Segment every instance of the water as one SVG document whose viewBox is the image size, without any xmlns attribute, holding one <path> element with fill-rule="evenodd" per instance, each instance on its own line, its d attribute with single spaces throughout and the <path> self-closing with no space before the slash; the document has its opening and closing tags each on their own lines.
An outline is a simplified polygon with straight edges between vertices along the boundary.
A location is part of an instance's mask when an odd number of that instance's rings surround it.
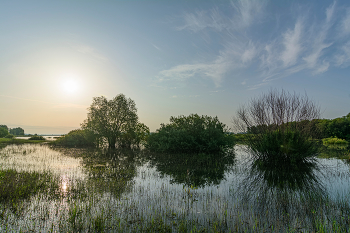
<svg viewBox="0 0 350 233">
<path fill-rule="evenodd" d="M 4 202 L 0 203 L 0 231 L 33 231 L 37 232 L 58 231 L 79 231 L 84 232 L 95 231 L 120 232 L 154 230 L 158 227 L 176 232 L 183 230 L 208 230 L 248 232 L 263 231 L 284 231 L 291 229 L 302 231 L 315 231 L 324 227 L 330 231 L 336 229 L 349 230 L 349 220 L 344 217 L 348 215 L 350 182 L 349 164 L 345 160 L 333 159 L 316 159 L 316 163 L 307 167 L 305 176 L 298 174 L 295 182 L 299 182 L 297 188 L 290 186 L 279 186 L 268 178 L 264 170 L 251 169 L 252 161 L 246 146 L 237 146 L 229 153 L 212 156 L 202 155 L 198 156 L 180 155 L 152 154 L 142 151 L 123 151 L 119 150 L 109 151 L 81 149 L 56 149 L 44 144 L 27 144 L 23 145 L 9 145 L 0 150 L 0 169 L 14 169 L 19 172 L 49 172 L 58 186 L 55 197 L 42 193 L 38 193 L 18 202 L 16 209 Z M 282 177 L 272 177 L 281 183 Z"/>
</svg>

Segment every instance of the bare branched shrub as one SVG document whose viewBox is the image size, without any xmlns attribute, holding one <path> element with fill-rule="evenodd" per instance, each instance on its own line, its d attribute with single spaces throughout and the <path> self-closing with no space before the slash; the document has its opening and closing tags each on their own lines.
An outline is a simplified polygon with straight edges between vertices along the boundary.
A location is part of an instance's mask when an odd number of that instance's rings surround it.
<svg viewBox="0 0 350 233">
<path fill-rule="evenodd" d="M 269 92 L 258 97 L 251 99 L 249 103 L 240 107 L 236 115 L 233 119 L 234 127 L 237 132 L 246 132 L 250 135 L 247 136 L 248 142 L 253 149 L 261 152 L 263 149 L 263 154 L 278 153 L 287 155 L 293 153 L 302 153 L 301 149 L 305 149 L 301 143 L 306 141 L 315 134 L 315 127 L 312 127 L 312 120 L 320 117 L 320 108 L 314 102 L 310 100 L 306 94 L 303 96 L 298 94 L 285 91 L 270 90 Z"/>
<path fill-rule="evenodd" d="M 274 130 L 277 128 L 288 128 L 283 126 L 289 125 L 294 122 L 310 121 L 320 117 L 320 110 L 318 106 L 307 97 L 306 93 L 304 96 L 294 93 L 292 94 L 283 90 L 279 91 L 275 90 L 271 90 L 271 91 L 258 97 L 251 99 L 249 103 L 240 107 L 235 118 L 233 118 L 233 121 L 236 131 L 241 132 L 245 132 L 254 127 L 260 127 L 257 133 L 261 133 L 267 130 Z M 301 124 L 294 124 L 294 127 L 306 127 Z"/>
</svg>

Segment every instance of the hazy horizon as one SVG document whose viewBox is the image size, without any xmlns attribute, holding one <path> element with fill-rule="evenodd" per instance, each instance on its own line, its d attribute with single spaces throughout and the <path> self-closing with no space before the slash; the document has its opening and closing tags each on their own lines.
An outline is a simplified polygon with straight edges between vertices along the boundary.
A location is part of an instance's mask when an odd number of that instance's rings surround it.
<svg viewBox="0 0 350 233">
<path fill-rule="evenodd" d="M 121 93 L 135 101 L 140 121 L 154 131 L 159 128 L 161 123 L 168 123 L 170 117 L 195 113 L 202 115 L 216 116 L 229 127 L 238 107 L 272 88 L 305 94 L 321 106 L 322 118 L 332 119 L 346 115 L 350 112 L 350 2 L 344 0 L 336 1 L 270 1 L 248 0 L 220 1 L 56 1 L 19 1 L 4 1 L 0 5 L 0 52 L 0 124 L 4 124 L 11 128 L 22 127 L 26 133 L 51 134 L 63 134 L 79 127 L 87 116 L 87 110 L 93 98 L 102 95 L 110 99 Z"/>
</svg>

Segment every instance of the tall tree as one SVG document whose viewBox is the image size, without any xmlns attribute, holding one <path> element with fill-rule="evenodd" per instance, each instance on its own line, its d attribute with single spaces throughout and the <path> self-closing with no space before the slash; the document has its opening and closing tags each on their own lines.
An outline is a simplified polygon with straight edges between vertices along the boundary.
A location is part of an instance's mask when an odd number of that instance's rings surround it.
<svg viewBox="0 0 350 233">
<path fill-rule="evenodd" d="M 134 101 L 129 98 L 126 98 L 124 94 L 119 94 L 111 100 L 107 100 L 107 98 L 103 96 L 99 97 L 94 97 L 91 105 L 88 109 L 88 116 L 82 125 L 81 125 L 83 129 L 87 129 L 91 130 L 101 138 L 107 139 L 110 148 L 115 148 L 117 143 L 119 147 L 120 146 L 125 143 L 121 143 L 124 134 L 128 134 L 135 129 L 138 123 L 137 109 Z"/>
</svg>

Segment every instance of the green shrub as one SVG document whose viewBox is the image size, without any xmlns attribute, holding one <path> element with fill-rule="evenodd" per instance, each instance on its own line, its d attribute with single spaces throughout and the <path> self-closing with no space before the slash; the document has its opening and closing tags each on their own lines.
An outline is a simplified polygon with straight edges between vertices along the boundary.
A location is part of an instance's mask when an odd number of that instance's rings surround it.
<svg viewBox="0 0 350 233">
<path fill-rule="evenodd" d="M 4 137 L 6 138 L 10 138 L 11 139 L 15 138 L 15 136 L 11 134 L 9 134 Z"/>
<path fill-rule="evenodd" d="M 40 136 L 36 134 L 35 135 L 29 138 L 28 140 L 44 140 L 46 139 L 42 136 Z"/>
<path fill-rule="evenodd" d="M 188 116 L 170 117 L 170 124 L 162 124 L 160 129 L 158 129 L 156 133 L 149 135 L 146 145 L 151 151 L 166 152 L 196 153 L 203 152 L 209 153 L 216 152 L 233 145 L 233 137 L 229 136 L 227 133 L 225 124 L 220 122 L 217 117 L 201 116 L 196 114 L 192 114 Z"/>
<path fill-rule="evenodd" d="M 342 139 L 340 139 L 335 136 L 335 137 L 326 138 L 322 139 L 323 144 L 348 144 L 348 142 L 346 140 Z"/>
<path fill-rule="evenodd" d="M 84 130 L 78 129 L 70 131 L 67 135 L 66 135 L 57 139 L 56 141 L 52 142 L 55 145 L 70 147 L 92 147 L 97 146 L 97 138 L 95 134 L 91 131 L 86 129 Z"/>
<path fill-rule="evenodd" d="M 1 127 L 0 128 L 0 138 L 4 137 L 9 134 L 7 130 L 5 128 Z"/>
<path fill-rule="evenodd" d="M 251 148 L 255 153 L 257 157 L 260 161 L 268 161 L 273 163 L 276 162 L 276 166 L 282 162 L 288 161 L 296 164 L 300 162 L 304 162 L 308 160 L 307 159 L 312 157 L 317 154 L 318 149 L 315 141 L 309 139 L 299 131 L 286 131 L 276 130 L 274 131 L 266 132 L 263 134 L 259 135 L 258 140 L 250 141 Z"/>
</svg>

